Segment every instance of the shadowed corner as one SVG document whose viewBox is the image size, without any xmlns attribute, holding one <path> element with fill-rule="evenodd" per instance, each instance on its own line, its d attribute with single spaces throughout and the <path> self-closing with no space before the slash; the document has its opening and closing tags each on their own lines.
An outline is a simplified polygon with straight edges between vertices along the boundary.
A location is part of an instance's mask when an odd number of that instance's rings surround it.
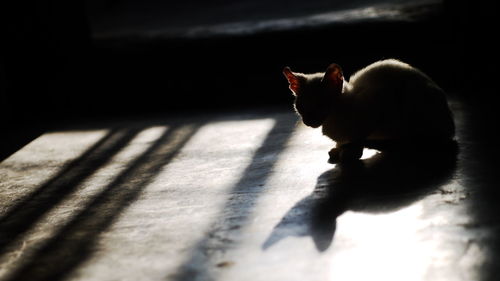
<svg viewBox="0 0 500 281">
<path fill-rule="evenodd" d="M 11 129 L 10 128 L 4 129 L 1 125 L 0 128 L 2 131 L 2 138 L 0 138 L 0 162 L 6 159 L 15 153 L 20 149 L 41 135 L 45 131 L 38 126 L 33 126 L 33 125 L 28 128 L 23 128 L 23 130 L 17 128 Z"/>
<path fill-rule="evenodd" d="M 461 146 L 457 176 L 461 183 L 460 190 L 454 192 L 461 195 L 460 204 L 464 206 L 467 220 L 458 219 L 454 222 L 458 227 L 458 234 L 460 239 L 473 232 L 463 240 L 463 244 L 456 247 L 460 250 L 461 265 L 460 272 L 465 280 L 497 281 L 500 274 L 500 231 L 498 215 L 500 211 L 498 200 L 500 193 L 498 186 L 498 166 L 500 155 L 497 130 L 493 130 L 497 125 L 500 118 L 499 112 L 496 108 L 496 103 L 492 103 L 490 109 L 479 107 L 475 104 L 461 103 L 455 106 L 464 108 L 456 116 L 462 128 L 457 131 Z"/>
<path fill-rule="evenodd" d="M 447 183 L 452 177 L 456 168 L 458 149 L 458 144 L 454 141 L 444 143 L 427 144 L 421 143 L 388 143 L 382 144 L 384 151 L 372 157 L 358 162 L 338 166 L 323 173 L 318 177 L 315 189 L 311 194 L 301 200 L 285 214 L 281 221 L 277 224 L 262 246 L 263 250 L 267 250 L 280 241 L 290 236 L 295 237 L 301 237 L 310 236 L 319 252 L 327 251 L 333 240 L 337 225 L 336 219 L 345 212 L 349 210 L 357 212 L 380 213 L 395 212 L 421 199 L 434 192 L 441 186 Z"/>
<path fill-rule="evenodd" d="M 143 189 L 151 182 L 164 166 L 170 162 L 187 142 L 196 132 L 200 124 L 182 127 L 173 127 L 164 133 L 144 152 L 129 164 L 127 169 L 122 172 L 99 193 L 95 196 L 91 202 L 59 231 L 31 255 L 26 257 L 20 265 L 14 271 L 9 273 L 4 280 L 61 280 L 65 278 L 91 255 L 100 234 L 112 225 L 124 210 L 137 199 Z"/>
</svg>

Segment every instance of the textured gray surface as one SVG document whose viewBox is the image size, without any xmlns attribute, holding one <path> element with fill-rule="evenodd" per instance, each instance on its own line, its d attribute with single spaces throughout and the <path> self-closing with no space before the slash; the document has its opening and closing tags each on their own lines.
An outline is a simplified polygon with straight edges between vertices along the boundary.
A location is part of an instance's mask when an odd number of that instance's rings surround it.
<svg viewBox="0 0 500 281">
<path fill-rule="evenodd" d="M 290 110 L 281 110 L 184 117 L 83 124 L 43 134 L 0 164 L 0 280 L 349 280 L 493 280 L 498 253 L 498 220 L 496 216 L 494 161 L 497 149 L 481 133 L 470 111 L 459 103 L 454 103 L 460 151 L 457 155 L 447 149 L 410 146 L 379 154 L 365 149 L 363 164 L 343 167 L 327 164 L 327 152 L 333 144 L 318 131 L 304 127 Z"/>
<path fill-rule="evenodd" d="M 158 1 L 122 1 L 88 1 L 89 21 L 94 37 L 102 39 L 111 38 L 133 37 L 156 38 L 199 38 L 224 35 L 245 35 L 273 31 L 287 31 L 308 28 L 320 28 L 334 24 L 345 23 L 354 23 L 378 21 L 412 21 L 421 19 L 433 14 L 442 7 L 442 0 L 388 0 L 384 1 L 376 0 L 329 1 L 324 0 L 306 1 L 265 1 L 253 0 L 209 2 L 205 1 L 183 1 L 175 3 Z"/>
</svg>

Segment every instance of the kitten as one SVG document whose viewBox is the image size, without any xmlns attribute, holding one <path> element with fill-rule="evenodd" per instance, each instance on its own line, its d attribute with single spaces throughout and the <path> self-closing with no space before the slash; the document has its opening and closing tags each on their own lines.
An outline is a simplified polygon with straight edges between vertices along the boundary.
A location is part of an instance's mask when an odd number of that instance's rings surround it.
<svg viewBox="0 0 500 281">
<path fill-rule="evenodd" d="M 443 90 L 438 86 L 425 74 L 410 65 L 394 59 L 388 59 L 376 62 L 358 71 L 350 77 L 349 81 L 345 80 L 341 68 L 336 64 L 331 64 L 324 73 L 306 74 L 292 72 L 289 67 L 285 67 L 283 72 L 289 83 L 289 87 L 295 96 L 295 108 L 305 125 L 315 128 L 322 126 L 322 132 L 337 143 L 337 147 L 332 149 L 329 153 L 330 157 L 329 162 L 334 163 L 360 159 L 363 148 L 371 142 L 382 141 L 414 141 L 435 142 L 451 140 L 455 133 L 454 121 Z"/>
</svg>

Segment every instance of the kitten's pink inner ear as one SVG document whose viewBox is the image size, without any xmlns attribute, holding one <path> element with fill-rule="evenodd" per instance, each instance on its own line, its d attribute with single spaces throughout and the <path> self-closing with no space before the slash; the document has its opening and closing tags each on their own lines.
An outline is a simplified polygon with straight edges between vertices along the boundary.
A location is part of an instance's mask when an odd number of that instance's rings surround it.
<svg viewBox="0 0 500 281">
<path fill-rule="evenodd" d="M 329 84 L 327 85 L 332 86 L 338 90 L 342 91 L 343 81 L 344 79 L 341 67 L 339 65 L 335 64 L 331 64 L 327 69 L 325 73 L 324 79 Z"/>
<path fill-rule="evenodd" d="M 290 85 L 289 86 L 292 91 L 296 94 L 298 93 L 299 87 L 299 78 L 293 73 L 289 67 L 285 67 L 283 70 L 283 73 L 288 81 Z"/>
</svg>

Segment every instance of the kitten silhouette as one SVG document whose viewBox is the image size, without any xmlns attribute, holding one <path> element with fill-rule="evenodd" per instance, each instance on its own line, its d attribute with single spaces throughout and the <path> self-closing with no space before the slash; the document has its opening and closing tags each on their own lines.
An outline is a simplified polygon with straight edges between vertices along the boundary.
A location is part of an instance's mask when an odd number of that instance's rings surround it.
<svg viewBox="0 0 500 281">
<path fill-rule="evenodd" d="M 284 68 L 283 73 L 288 81 L 290 89 L 295 97 L 294 106 L 305 125 L 315 128 L 322 127 L 322 133 L 335 141 L 337 146 L 329 151 L 329 163 L 357 160 L 361 157 L 363 149 L 371 141 L 389 140 L 396 141 L 421 140 L 443 142 L 454 138 L 455 128 L 452 113 L 449 108 L 444 91 L 426 75 L 419 70 L 403 62 L 393 59 L 389 59 L 376 62 L 358 71 L 346 82 L 341 68 L 336 64 L 331 64 L 324 73 L 305 74 L 292 72 L 288 66 Z"/>
</svg>

